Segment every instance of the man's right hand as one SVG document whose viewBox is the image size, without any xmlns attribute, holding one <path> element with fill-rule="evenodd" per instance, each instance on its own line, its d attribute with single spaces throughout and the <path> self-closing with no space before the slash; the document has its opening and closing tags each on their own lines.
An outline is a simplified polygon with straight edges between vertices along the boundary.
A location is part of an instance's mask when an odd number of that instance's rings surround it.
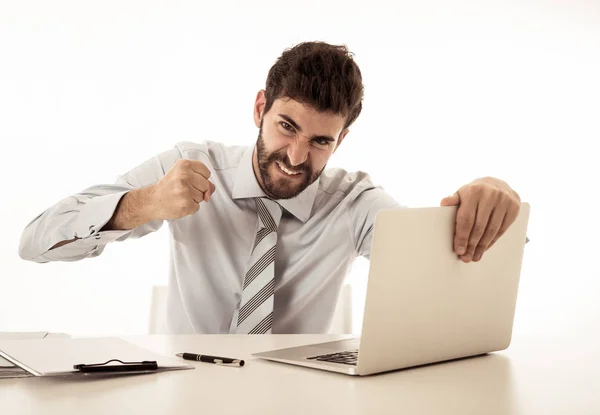
<svg viewBox="0 0 600 415">
<path fill-rule="evenodd" d="M 215 185 L 208 180 L 210 177 L 210 172 L 206 165 L 198 160 L 180 159 L 174 165 L 162 179 L 153 185 L 150 193 L 153 207 L 153 215 L 156 219 L 163 220 L 175 220 L 194 213 L 198 211 L 202 201 L 208 202 L 215 190 Z"/>
<path fill-rule="evenodd" d="M 177 161 L 165 176 L 155 184 L 146 187 L 131 190 L 120 200 L 111 218 L 100 231 L 130 230 L 153 220 L 175 220 L 197 212 L 202 201 L 208 202 L 215 190 L 215 185 L 209 181 L 210 171 L 202 162 L 195 160 L 182 159 Z M 60 241 L 49 249 L 54 249 L 81 238 L 76 236 L 72 239 Z"/>
</svg>

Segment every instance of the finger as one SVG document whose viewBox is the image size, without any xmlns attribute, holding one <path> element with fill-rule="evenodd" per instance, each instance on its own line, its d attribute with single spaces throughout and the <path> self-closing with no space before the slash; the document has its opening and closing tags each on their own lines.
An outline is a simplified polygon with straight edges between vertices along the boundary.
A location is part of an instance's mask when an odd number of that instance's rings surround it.
<svg viewBox="0 0 600 415">
<path fill-rule="evenodd" d="M 494 206 L 490 203 L 480 202 L 477 207 L 477 211 L 475 221 L 469 238 L 469 242 L 463 259 L 468 262 L 472 259 L 476 249 L 486 229 Z"/>
<path fill-rule="evenodd" d="M 515 210 L 509 209 L 506 214 L 503 222 L 498 232 L 488 247 L 489 250 L 496 242 L 506 231 L 509 227 L 517 218 L 519 211 L 519 207 Z"/>
<path fill-rule="evenodd" d="M 190 166 L 191 166 L 192 171 L 200 175 L 206 179 L 209 179 L 211 175 L 210 171 L 206 165 L 200 161 L 196 160 L 190 160 L 191 162 Z"/>
<path fill-rule="evenodd" d="M 194 174 L 189 177 L 189 182 L 194 188 L 203 193 L 209 191 L 210 187 L 210 182 L 205 178 L 199 174 Z"/>
<path fill-rule="evenodd" d="M 457 211 L 456 216 L 455 228 L 454 245 L 455 252 L 459 255 L 463 255 L 466 251 L 472 227 L 475 221 L 477 206 L 477 202 L 473 202 L 468 199 L 462 201 Z"/>
<path fill-rule="evenodd" d="M 512 206 L 508 208 L 506 216 L 504 221 L 501 227 L 499 232 L 505 233 L 508 228 L 512 225 L 517 218 L 520 210 L 520 205 L 516 205 L 516 207 Z"/>
<path fill-rule="evenodd" d="M 190 194 L 193 201 L 199 204 L 200 203 L 203 201 L 204 197 L 204 193 L 194 188 L 191 188 L 190 190 Z"/>
<path fill-rule="evenodd" d="M 460 203 L 460 199 L 458 193 L 455 193 L 454 195 L 446 197 L 445 198 L 441 200 L 440 205 L 443 206 L 454 206 L 459 204 Z"/>
<path fill-rule="evenodd" d="M 496 207 L 492 212 L 488 223 L 485 231 L 481 238 L 477 247 L 475 250 L 473 258 L 474 261 L 479 261 L 494 239 L 499 231 L 503 223 L 504 219 L 506 215 L 506 209 Z"/>
<path fill-rule="evenodd" d="M 211 198 L 213 193 L 214 193 L 215 189 L 215 185 L 211 182 L 209 180 L 209 190 L 205 192 L 204 193 L 204 199 L 207 203 Z"/>
</svg>

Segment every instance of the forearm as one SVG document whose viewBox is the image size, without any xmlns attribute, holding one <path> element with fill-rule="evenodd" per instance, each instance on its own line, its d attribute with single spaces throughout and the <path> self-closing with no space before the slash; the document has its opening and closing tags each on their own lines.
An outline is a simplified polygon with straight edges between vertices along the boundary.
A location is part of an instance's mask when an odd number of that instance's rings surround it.
<svg viewBox="0 0 600 415">
<path fill-rule="evenodd" d="M 82 192 L 65 198 L 47 209 L 39 215 L 26 226 L 21 236 L 19 247 L 19 255 L 24 259 L 39 262 L 45 262 L 53 260 L 68 260 L 85 257 L 104 242 L 108 242 L 107 238 L 100 238 L 97 231 L 114 213 L 118 201 L 131 189 L 121 185 L 98 185 L 86 189 Z M 114 233 L 108 239 L 120 237 Z M 69 244 L 69 248 L 60 248 Z M 51 255 L 46 259 L 45 254 Z"/>
<path fill-rule="evenodd" d="M 151 209 L 152 203 L 151 197 L 153 189 L 151 185 L 142 189 L 135 189 L 130 191 L 121 198 L 112 217 L 104 226 L 100 231 L 120 231 L 131 230 L 143 225 L 151 221 L 153 217 Z M 80 239 L 78 236 L 72 239 L 60 241 L 49 249 L 55 249 Z"/>
<path fill-rule="evenodd" d="M 85 196 L 79 195 L 69 198 L 69 202 L 61 202 L 32 222 L 24 231 L 19 250 L 21 258 L 38 262 L 61 261 L 73 261 L 99 255 L 107 243 L 141 237 L 160 228 L 162 224 L 161 220 L 152 221 L 146 220 L 146 208 L 135 210 L 135 205 L 150 206 L 143 203 L 145 192 L 138 194 L 141 189 L 127 189 L 122 186 L 121 191 L 109 195 L 89 197 L 90 193 L 104 193 L 95 189 L 88 189 Z M 110 218 L 114 219 L 113 228 L 120 226 L 124 230 L 106 229 Z M 120 203 L 120 213 L 116 214 Z M 147 218 L 152 218 L 153 214 L 148 214 Z M 126 198 L 130 200 L 122 203 Z"/>
<path fill-rule="evenodd" d="M 154 186 L 150 186 L 140 189 L 135 189 L 127 193 L 120 201 L 112 217 L 100 231 L 129 230 L 134 229 L 149 222 L 157 219 L 154 208 L 155 204 L 153 199 L 154 191 Z"/>
</svg>

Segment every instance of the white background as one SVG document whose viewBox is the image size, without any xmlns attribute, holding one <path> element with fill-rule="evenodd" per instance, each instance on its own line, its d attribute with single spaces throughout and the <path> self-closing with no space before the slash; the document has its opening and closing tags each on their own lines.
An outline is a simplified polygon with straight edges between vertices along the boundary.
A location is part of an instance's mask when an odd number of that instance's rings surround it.
<svg viewBox="0 0 600 415">
<path fill-rule="evenodd" d="M 599 190 L 598 145 L 600 138 L 600 1 L 429 2 L 333 1 L 118 1 L 0 1 L 0 148 L 3 171 L 0 177 L 0 331 L 50 330 L 75 334 L 135 334 L 147 331 L 151 286 L 167 283 L 168 228 L 139 240 L 111 244 L 99 258 L 69 263 L 34 264 L 19 259 L 17 249 L 23 227 L 35 216 L 64 197 L 97 183 L 111 183 L 118 176 L 180 140 L 214 140 L 234 144 L 253 144 L 258 133 L 251 118 L 255 92 L 264 87 L 267 71 L 284 49 L 307 39 L 348 44 L 362 70 L 366 90 L 363 112 L 329 165 L 367 172 L 402 203 L 411 206 L 432 206 L 474 178 L 490 174 L 508 181 L 532 207 L 515 322 L 515 333 L 565 333 L 598 327 L 600 294 L 598 194 Z M 349 277 L 355 289 L 355 332 L 359 332 L 368 262 L 362 259 Z"/>
</svg>

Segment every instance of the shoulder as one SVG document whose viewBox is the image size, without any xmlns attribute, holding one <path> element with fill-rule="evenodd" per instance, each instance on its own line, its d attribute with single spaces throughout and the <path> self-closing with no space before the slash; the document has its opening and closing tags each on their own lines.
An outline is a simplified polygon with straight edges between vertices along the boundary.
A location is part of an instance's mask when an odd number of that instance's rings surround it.
<svg viewBox="0 0 600 415">
<path fill-rule="evenodd" d="M 377 210 L 385 208 L 391 208 L 400 207 L 401 205 L 379 185 L 374 182 L 369 174 L 363 171 L 349 172 L 340 168 L 331 168 L 324 171 L 321 175 L 318 198 L 329 198 L 345 205 L 349 211 L 360 211 L 373 209 Z"/>
<path fill-rule="evenodd" d="M 237 167 L 244 152 L 250 148 L 246 146 L 233 146 L 213 141 L 204 141 L 198 142 L 183 141 L 176 143 L 175 147 L 179 150 L 182 159 L 188 159 L 199 160 L 216 170 L 222 170 Z"/>
<path fill-rule="evenodd" d="M 324 170 L 320 177 L 319 190 L 320 193 L 333 194 L 340 194 L 338 195 L 344 198 L 349 197 L 355 197 L 367 190 L 380 187 L 374 184 L 369 174 L 363 171 L 349 172 L 340 168 L 330 168 L 325 170 Z"/>
</svg>

